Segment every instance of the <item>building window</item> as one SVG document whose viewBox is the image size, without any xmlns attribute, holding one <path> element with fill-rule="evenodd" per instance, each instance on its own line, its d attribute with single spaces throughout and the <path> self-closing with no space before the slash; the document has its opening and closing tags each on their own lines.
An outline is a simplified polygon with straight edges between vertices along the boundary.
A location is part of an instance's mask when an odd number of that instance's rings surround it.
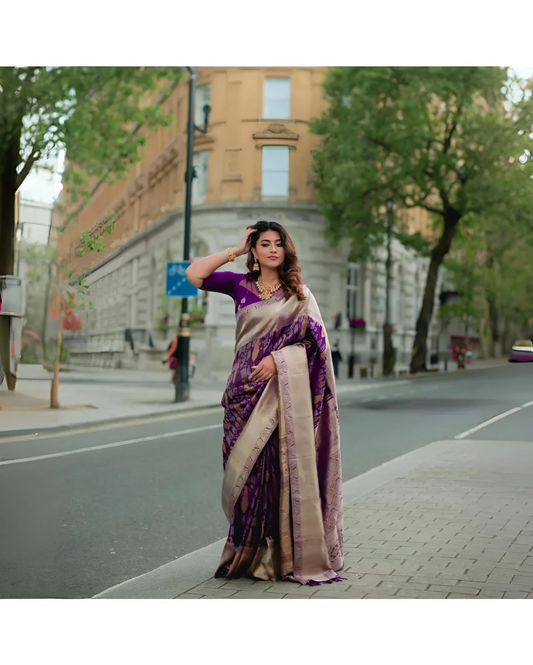
<svg viewBox="0 0 533 665">
<path fill-rule="evenodd" d="M 284 146 L 266 146 L 262 148 L 262 196 L 274 196 L 287 197 L 289 188 L 289 148 Z"/>
<path fill-rule="evenodd" d="M 263 117 L 269 119 L 290 119 L 290 97 L 291 89 L 290 78 L 279 78 L 269 77 L 264 79 L 264 94 Z"/>
<path fill-rule="evenodd" d="M 198 204 L 205 201 L 207 189 L 208 167 L 208 161 L 209 151 L 194 152 L 193 165 L 195 168 L 196 176 L 193 180 L 192 199 L 193 203 Z"/>
<path fill-rule="evenodd" d="M 194 115 L 195 117 L 194 121 L 197 126 L 203 126 L 205 121 L 205 114 L 203 109 L 205 105 L 211 105 L 211 84 L 207 84 L 198 87 L 195 92 L 195 111 Z"/>
<path fill-rule="evenodd" d="M 354 319 L 359 318 L 360 308 L 360 265 L 355 263 L 349 263 L 348 265 L 346 291 L 346 315 L 347 319 Z"/>
</svg>

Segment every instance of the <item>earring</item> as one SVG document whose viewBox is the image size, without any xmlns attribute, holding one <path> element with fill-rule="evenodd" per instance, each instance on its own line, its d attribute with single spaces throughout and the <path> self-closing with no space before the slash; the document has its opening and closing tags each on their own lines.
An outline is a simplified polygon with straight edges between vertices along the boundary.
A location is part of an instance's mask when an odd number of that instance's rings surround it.
<svg viewBox="0 0 533 665">
<path fill-rule="evenodd" d="M 259 272 L 260 270 L 259 263 L 258 265 L 257 256 L 253 265 L 252 271 L 255 272 Z"/>
</svg>

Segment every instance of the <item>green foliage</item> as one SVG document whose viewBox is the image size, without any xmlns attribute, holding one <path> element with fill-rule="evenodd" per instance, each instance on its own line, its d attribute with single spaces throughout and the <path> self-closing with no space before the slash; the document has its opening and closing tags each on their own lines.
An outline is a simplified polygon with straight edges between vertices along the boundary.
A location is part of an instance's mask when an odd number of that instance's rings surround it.
<svg viewBox="0 0 533 665">
<path fill-rule="evenodd" d="M 531 299 L 531 285 L 533 281 L 533 266 L 531 259 L 533 252 L 533 226 L 527 218 L 495 210 L 483 216 L 471 215 L 468 228 L 463 229 L 456 238 L 457 258 L 446 260 L 446 266 L 452 275 L 455 288 L 462 296 L 461 301 L 440 308 L 442 314 L 449 312 L 462 318 L 473 317 L 477 322 L 478 328 L 488 341 L 492 339 L 494 328 L 500 327 L 498 321 L 512 324 L 527 337 L 531 335 L 533 319 L 533 303 Z"/>
<path fill-rule="evenodd" d="M 418 255 L 425 257 L 429 257 L 431 250 L 431 241 L 424 237 L 420 232 L 410 233 L 406 230 L 402 228 L 396 228 L 393 235 L 406 247 L 413 249 Z"/>
<path fill-rule="evenodd" d="M 142 124 L 151 130 L 160 125 L 170 125 L 173 121 L 172 114 L 164 112 L 160 102 L 183 75 L 181 69 L 165 67 L 0 67 L 0 144 L 12 139 L 18 141 L 17 163 L 3 166 L 16 169 L 19 174 L 19 187 L 35 163 L 58 154 L 59 149 L 66 149 L 68 164 L 64 177 L 69 186 L 69 195 L 87 194 L 87 178 L 103 178 L 109 181 L 123 176 L 139 157 L 139 149 L 147 140 L 138 130 Z"/>
<path fill-rule="evenodd" d="M 335 245 L 343 238 L 351 238 L 361 253 L 368 253 L 385 241 L 386 223 L 383 204 L 386 197 L 391 197 L 398 209 L 421 206 L 446 223 L 454 225 L 473 211 L 479 214 L 496 206 L 514 209 L 531 218 L 533 214 L 530 177 L 533 173 L 531 158 L 533 111 L 531 95 L 526 92 L 509 113 L 504 110 L 509 83 L 505 69 L 490 67 L 344 67 L 330 69 L 323 86 L 329 106 L 322 116 L 311 124 L 311 130 L 323 138 L 314 155 L 314 186 L 318 189 L 320 206 L 328 222 L 328 237 Z M 407 236 L 398 236 L 409 243 Z"/>
<path fill-rule="evenodd" d="M 95 233 L 85 229 L 81 234 L 77 251 L 77 255 L 80 257 L 89 253 L 100 252 L 104 251 L 106 248 L 105 239 L 102 234 Z M 112 235 L 116 221 L 112 213 L 107 216 L 104 232 L 107 235 Z"/>
</svg>

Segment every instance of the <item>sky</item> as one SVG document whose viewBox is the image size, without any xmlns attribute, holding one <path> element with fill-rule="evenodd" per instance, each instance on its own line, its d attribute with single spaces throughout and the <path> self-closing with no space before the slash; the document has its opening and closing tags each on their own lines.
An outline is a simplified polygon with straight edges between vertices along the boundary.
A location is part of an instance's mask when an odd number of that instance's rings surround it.
<svg viewBox="0 0 533 665">
<path fill-rule="evenodd" d="M 56 172 L 52 173 L 37 169 L 32 170 L 28 176 L 21 189 L 21 194 L 23 198 L 40 202 L 51 203 L 56 199 L 60 192 L 62 187 L 61 180 L 61 173 L 64 162 L 64 154 L 60 154 L 53 164 Z M 527 80 L 533 77 L 533 67 L 525 67 L 512 67 L 517 76 L 523 79 Z"/>
</svg>

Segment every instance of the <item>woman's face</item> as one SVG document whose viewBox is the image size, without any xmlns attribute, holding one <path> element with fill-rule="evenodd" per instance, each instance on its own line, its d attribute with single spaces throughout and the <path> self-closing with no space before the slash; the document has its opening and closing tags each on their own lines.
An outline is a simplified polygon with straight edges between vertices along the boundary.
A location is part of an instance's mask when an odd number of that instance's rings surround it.
<svg viewBox="0 0 533 665">
<path fill-rule="evenodd" d="M 279 233 L 276 231 L 266 231 L 260 235 L 260 237 L 254 249 L 254 254 L 262 267 L 278 268 L 282 265 L 285 258 L 285 252 L 282 246 L 282 242 Z"/>
</svg>

